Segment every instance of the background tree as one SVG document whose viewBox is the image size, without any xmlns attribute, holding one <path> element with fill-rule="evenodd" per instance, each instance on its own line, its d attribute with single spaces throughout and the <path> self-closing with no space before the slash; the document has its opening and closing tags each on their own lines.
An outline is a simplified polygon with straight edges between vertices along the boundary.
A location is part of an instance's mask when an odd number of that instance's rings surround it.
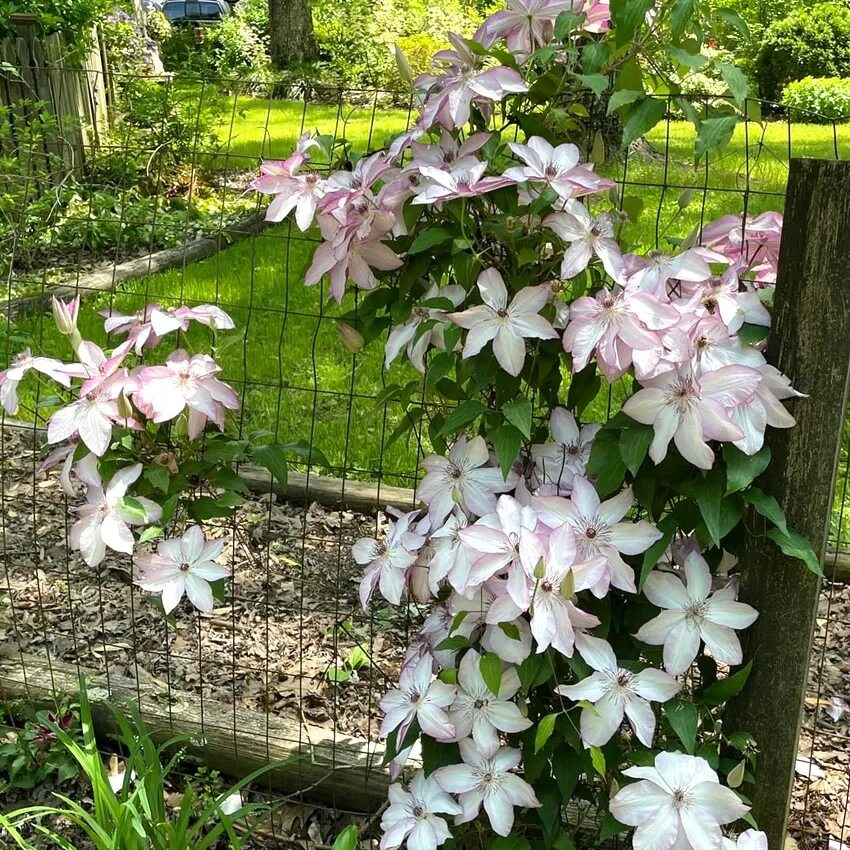
<svg viewBox="0 0 850 850">
<path fill-rule="evenodd" d="M 269 0 L 270 38 L 270 49 L 272 61 L 280 67 L 287 67 L 316 59 L 317 53 L 310 0 Z"/>
</svg>

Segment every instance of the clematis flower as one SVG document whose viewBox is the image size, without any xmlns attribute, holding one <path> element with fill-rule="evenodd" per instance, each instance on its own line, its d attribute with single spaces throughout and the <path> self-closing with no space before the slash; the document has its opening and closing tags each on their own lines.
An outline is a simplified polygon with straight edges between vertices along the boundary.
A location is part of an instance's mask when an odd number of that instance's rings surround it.
<svg viewBox="0 0 850 850">
<path fill-rule="evenodd" d="M 504 177 L 519 183 L 527 182 L 542 183 L 551 187 L 562 200 L 566 201 L 572 198 L 604 191 L 616 185 L 613 181 L 595 174 L 591 168 L 579 165 L 579 150 L 574 144 L 564 144 L 554 147 L 542 137 L 532 136 L 526 144 L 511 142 L 508 146 L 526 165 L 511 167 L 504 172 Z"/>
<path fill-rule="evenodd" d="M 456 505 L 478 517 L 495 511 L 497 494 L 507 492 L 515 486 L 516 478 L 510 473 L 506 481 L 499 469 L 490 465 L 489 451 L 483 437 L 477 436 L 470 439 L 460 436 L 453 445 L 448 458 L 438 455 L 432 455 L 425 458 L 423 464 L 426 474 L 417 488 L 417 496 L 430 507 L 428 513 L 432 527 L 439 528 Z"/>
<path fill-rule="evenodd" d="M 483 132 L 473 134 L 461 142 L 454 138 L 446 129 L 442 129 L 439 144 L 424 144 L 413 141 L 410 146 L 413 157 L 412 161 L 405 166 L 405 171 L 419 171 L 423 165 L 448 170 L 453 169 L 459 162 L 470 162 L 474 165 L 477 161 L 471 156 L 483 147 L 493 134 Z"/>
<path fill-rule="evenodd" d="M 742 833 L 735 839 L 724 837 L 721 845 L 721 850 L 768 850 L 768 846 L 767 837 L 765 833 L 752 829 L 748 829 Z"/>
<path fill-rule="evenodd" d="M 623 267 L 622 253 L 614 238 L 614 220 L 608 212 L 592 218 L 586 207 L 579 202 L 573 201 L 568 205 L 568 211 L 552 213 L 543 220 L 543 224 L 554 232 L 569 246 L 563 257 L 560 274 L 563 279 L 570 279 L 576 276 L 586 268 L 595 255 L 599 258 L 607 274 L 616 281 Z"/>
<path fill-rule="evenodd" d="M 521 763 L 521 751 L 508 747 L 483 749 L 467 738 L 459 743 L 463 764 L 449 765 L 437 769 L 433 775 L 436 781 L 444 790 L 457 795 L 463 812 L 454 819 L 456 824 L 468 823 L 476 818 L 483 804 L 492 828 L 500 836 L 509 836 L 514 820 L 514 807 L 540 807 L 531 785 L 511 771 Z"/>
<path fill-rule="evenodd" d="M 656 755 L 654 767 L 632 767 L 624 770 L 624 775 L 640 780 L 621 789 L 610 801 L 610 811 L 619 822 L 637 828 L 632 838 L 633 850 L 669 850 L 674 846 L 683 850 L 704 850 L 721 847 L 722 836 L 721 825 L 739 820 L 749 809 L 733 791 L 720 785 L 717 775 L 704 759 L 679 753 L 663 752 Z"/>
<path fill-rule="evenodd" d="M 749 401 L 735 407 L 729 411 L 729 419 L 740 429 L 744 436 L 738 440 L 734 441 L 734 445 L 746 454 L 752 455 L 758 452 L 763 445 L 766 427 L 783 428 L 793 427 L 797 422 L 779 400 L 804 396 L 790 385 L 790 379 L 770 364 L 763 363 L 758 368 L 762 378 L 756 390 L 755 396 Z"/>
<path fill-rule="evenodd" d="M 579 427 L 573 414 L 565 408 L 559 407 L 553 410 L 550 417 L 550 427 L 555 443 L 536 444 L 531 447 L 532 458 L 537 465 L 546 464 L 562 465 L 579 474 L 583 473 L 590 456 L 593 440 L 602 426 L 595 424 L 589 424 Z"/>
<path fill-rule="evenodd" d="M 547 46 L 551 43 L 554 35 L 554 24 L 559 14 L 564 11 L 579 11 L 584 0 L 506 0 L 506 8 L 495 13 L 486 20 L 484 26 L 487 33 L 494 38 L 504 38 L 510 51 L 523 61 L 537 47 Z"/>
<path fill-rule="evenodd" d="M 360 586 L 360 599 L 362 606 L 366 608 L 376 585 L 380 587 L 381 594 L 393 604 L 398 605 L 404 590 L 407 572 L 417 560 L 419 549 L 425 544 L 425 537 L 410 528 L 413 521 L 418 516 L 419 511 L 413 511 L 403 515 L 395 522 L 389 520 L 389 527 L 384 539 L 380 541 L 370 538 L 361 538 L 354 543 L 352 553 L 356 563 L 367 566 Z"/>
<path fill-rule="evenodd" d="M 296 224 L 302 232 L 307 231 L 313 222 L 319 202 L 325 194 L 327 182 L 317 171 L 311 171 L 300 174 L 292 174 L 283 163 L 268 162 L 261 165 L 260 174 L 249 186 L 256 191 L 275 196 L 266 211 L 266 221 L 280 222 L 294 210 Z"/>
<path fill-rule="evenodd" d="M 8 368 L 0 372 L 0 404 L 7 413 L 12 416 L 17 414 L 19 406 L 17 391 L 19 383 L 30 369 L 36 371 L 55 380 L 66 388 L 70 386 L 71 380 L 70 375 L 64 370 L 64 364 L 60 361 L 50 358 L 39 356 L 33 356 L 30 349 L 26 349 L 14 357 Z"/>
<path fill-rule="evenodd" d="M 92 453 L 99 457 L 105 454 L 111 443 L 113 423 L 123 420 L 116 403 L 118 391 L 114 387 L 103 390 L 94 390 L 78 400 L 56 411 L 48 421 L 47 440 L 51 445 L 77 436 Z"/>
<path fill-rule="evenodd" d="M 473 562 L 469 576 L 469 586 L 480 585 L 492 577 L 504 573 L 508 575 L 507 591 L 517 606 L 524 610 L 529 606 L 529 594 L 526 577 L 527 572 L 533 572 L 537 559 L 538 548 L 534 534 L 537 524 L 537 517 L 531 507 L 523 506 L 511 496 L 501 495 L 498 500 L 495 512 L 484 516 L 475 523 L 459 532 L 462 542 L 469 550 L 469 557 Z"/>
<path fill-rule="evenodd" d="M 605 641 L 588 635 L 581 634 L 576 637 L 576 646 L 582 657 L 595 672 L 576 684 L 557 686 L 556 692 L 573 700 L 590 702 L 594 708 L 583 707 L 580 719 L 581 737 L 586 746 L 604 746 L 621 726 L 625 715 L 639 741 L 647 747 L 652 747 L 656 719 L 649 701 L 665 702 L 670 699 L 681 689 L 681 685 L 665 672 L 649 667 L 635 673 L 620 667 L 611 646 Z"/>
<path fill-rule="evenodd" d="M 633 568 L 624 562 L 620 554 L 634 555 L 642 553 L 661 537 L 662 533 L 648 521 L 622 522 L 634 500 L 631 488 L 627 488 L 614 497 L 602 503 L 594 487 L 586 478 L 575 477 L 571 499 L 559 497 L 534 497 L 532 504 L 542 522 L 551 528 L 556 528 L 565 523 L 571 527 L 576 536 L 578 548 L 578 560 L 585 561 L 600 557 L 605 558 L 607 569 L 591 589 L 592 593 L 600 598 L 604 597 L 610 584 L 619 589 L 632 593 L 636 592 Z"/>
<path fill-rule="evenodd" d="M 525 361 L 525 338 L 549 339 L 557 338 L 557 333 L 550 323 L 539 314 L 549 299 L 551 288 L 545 284 L 521 289 L 508 304 L 508 293 L 501 275 L 496 269 L 490 268 L 480 274 L 477 285 L 484 303 L 459 313 L 447 314 L 450 320 L 469 331 L 463 350 L 463 357 L 467 358 L 479 353 L 486 343 L 492 341 L 493 351 L 500 366 L 513 376 L 519 376 Z"/>
<path fill-rule="evenodd" d="M 668 283 L 671 279 L 692 282 L 708 281 L 712 276 L 711 269 L 699 249 L 689 249 L 673 257 L 660 251 L 653 251 L 648 254 L 642 267 L 628 278 L 626 286 L 630 291 L 650 293 L 660 300 L 668 299 Z M 711 252 L 710 256 L 713 261 L 726 261 L 725 256 Z"/>
<path fill-rule="evenodd" d="M 756 292 L 741 289 L 739 275 L 742 269 L 737 265 L 729 268 L 721 276 L 712 276 L 696 285 L 693 292 L 682 307 L 693 312 L 705 311 L 705 315 L 715 316 L 719 318 L 732 334 L 737 333 L 745 322 L 751 324 L 767 327 L 771 324 L 770 314 Z"/>
<path fill-rule="evenodd" d="M 612 290 L 603 287 L 592 297 L 583 295 L 570 305 L 570 318 L 562 340 L 564 349 L 573 356 L 573 372 L 584 370 L 595 351 L 599 368 L 611 384 L 622 376 L 635 359 L 635 350 L 655 354 L 655 361 L 661 357 L 663 346 L 658 332 L 676 326 L 681 320 L 681 315 L 673 306 L 665 304 L 648 293 L 632 293 L 619 288 Z"/>
<path fill-rule="evenodd" d="M 385 713 L 380 732 L 383 737 L 397 729 L 397 743 L 401 745 L 414 718 L 418 721 L 421 731 L 438 741 L 452 741 L 455 737 L 455 730 L 445 710 L 455 701 L 456 688 L 433 678 L 431 658 L 425 656 L 419 662 L 402 670 L 398 687 L 383 696 L 379 704 Z"/>
<path fill-rule="evenodd" d="M 580 609 L 577 604 L 575 593 L 596 586 L 602 579 L 607 568 L 606 559 L 597 556 L 583 563 L 576 563 L 578 553 L 575 536 L 569 525 L 565 524 L 554 530 L 544 545 L 540 537 L 533 538 L 525 545 L 529 551 L 525 559 L 528 604 L 531 609 L 530 627 L 540 654 L 550 646 L 567 657 L 572 657 L 577 633 L 581 630 L 592 628 L 600 624 L 598 618 Z M 488 611 L 488 618 L 513 619 L 526 607 L 516 601 L 516 594 L 499 598 Z"/>
<path fill-rule="evenodd" d="M 487 162 L 479 162 L 471 157 L 458 162 L 448 171 L 430 166 L 422 166 L 418 169 L 422 175 L 429 179 L 416 189 L 416 194 L 411 203 L 417 205 L 437 203 L 458 198 L 473 197 L 510 185 L 512 181 L 502 176 L 483 176 L 487 166 Z"/>
<path fill-rule="evenodd" d="M 159 423 L 172 420 L 188 409 L 188 436 L 193 440 L 199 436 L 209 419 L 223 431 L 225 411 L 239 409 L 239 400 L 232 388 L 215 377 L 221 370 L 212 358 L 203 354 L 196 354 L 190 358 L 184 350 L 178 349 L 170 354 L 164 366 L 143 367 L 137 372 L 138 389 L 133 396 L 133 402 L 138 409 L 154 422 Z"/>
<path fill-rule="evenodd" d="M 448 299 L 456 309 L 463 301 L 466 294 L 464 289 L 457 285 L 441 287 L 434 284 L 422 296 L 423 304 L 414 307 L 408 320 L 392 329 L 388 337 L 385 349 L 385 364 L 388 368 L 406 346 L 408 359 L 418 371 L 425 374 L 424 356 L 429 347 L 433 345 L 440 348 L 444 347 L 442 324 L 447 321 L 445 310 L 427 306 L 427 302 L 434 299 Z M 420 333 L 420 327 L 426 322 L 434 322 L 432 326 Z"/>
<path fill-rule="evenodd" d="M 70 544 L 72 549 L 79 550 L 88 566 L 95 566 L 103 560 L 106 548 L 128 554 L 133 552 L 134 539 L 129 526 L 157 522 L 161 515 L 161 506 L 143 497 L 133 497 L 141 505 L 142 513 L 130 510 L 123 501 L 128 489 L 142 474 L 142 464 L 125 467 L 116 472 L 104 489 L 97 467 L 98 459 L 95 454 L 89 454 L 76 464 L 76 474 L 86 486 L 86 504 L 76 509 L 79 518 L 70 531 Z"/>
<path fill-rule="evenodd" d="M 471 564 L 468 552 L 460 537 L 460 531 L 467 526 L 468 522 L 464 514 L 452 514 L 441 527 L 432 533 L 429 541 L 433 548 L 433 555 L 430 565 L 430 579 L 432 592 L 436 593 L 440 583 L 446 578 L 455 590 L 462 591 L 466 590 Z"/>
<path fill-rule="evenodd" d="M 509 667 L 503 670 L 498 693 L 493 693 L 480 672 L 480 654 L 474 649 L 469 649 L 463 657 L 458 668 L 458 688 L 456 697 L 449 710 L 449 717 L 454 726 L 458 740 L 463 740 L 471 734 L 475 745 L 482 750 L 493 750 L 499 747 L 499 731 L 510 733 L 521 732 L 534 724 L 522 715 L 517 705 L 510 701 L 520 689 L 520 682 L 516 669 Z"/>
<path fill-rule="evenodd" d="M 71 341 L 74 348 L 79 344 L 80 338 L 79 332 L 77 326 L 80 302 L 80 295 L 78 294 L 66 303 L 53 295 L 52 302 L 52 311 L 57 328 L 62 335 L 71 337 Z"/>
<path fill-rule="evenodd" d="M 440 815 L 459 815 L 462 809 L 436 782 L 433 777 L 425 777 L 424 771 L 418 770 L 413 778 L 408 792 L 397 782 L 389 787 L 389 806 L 382 816 L 381 827 L 384 833 L 380 842 L 380 850 L 397 850 L 405 841 L 409 850 L 435 850 L 451 837 L 447 822 Z"/>
<path fill-rule="evenodd" d="M 703 469 L 710 469 L 714 461 L 714 452 L 707 444 L 708 439 L 733 442 L 744 439 L 744 432 L 730 420 L 729 409 L 749 403 L 754 397 L 762 376 L 757 370 L 744 366 L 728 366 L 696 377 L 688 364 L 643 382 L 645 387 L 628 399 L 622 408 L 625 413 L 642 424 L 653 425 L 655 434 L 648 456 L 658 465 L 666 456 L 671 438 L 684 458 L 693 465 Z"/>
<path fill-rule="evenodd" d="M 707 563 L 698 552 L 691 552 L 684 561 L 685 584 L 675 574 L 655 570 L 648 576 L 643 592 L 654 605 L 665 610 L 640 628 L 634 637 L 650 645 L 663 645 L 664 667 L 672 675 L 680 675 L 692 664 L 699 650 L 700 641 L 704 640 L 716 661 L 731 665 L 741 664 L 742 648 L 734 630 L 748 627 L 758 618 L 758 612 L 749 605 L 735 601 L 736 591 L 732 584 L 711 594 L 711 574 Z"/>
<path fill-rule="evenodd" d="M 198 610 L 211 613 L 215 605 L 210 582 L 230 576 L 230 569 L 216 563 L 224 548 L 223 540 L 207 540 L 200 526 L 191 525 L 180 538 L 163 540 L 158 546 L 156 553 L 136 556 L 135 561 L 142 571 L 136 582 L 142 589 L 161 594 L 163 608 L 166 614 L 176 608 L 184 594 Z"/>
</svg>

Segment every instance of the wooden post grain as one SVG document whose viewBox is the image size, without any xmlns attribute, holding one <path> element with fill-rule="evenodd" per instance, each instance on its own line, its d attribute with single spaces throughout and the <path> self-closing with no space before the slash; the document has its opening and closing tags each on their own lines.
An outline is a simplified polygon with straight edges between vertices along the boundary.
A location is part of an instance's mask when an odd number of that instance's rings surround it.
<svg viewBox="0 0 850 850">
<path fill-rule="evenodd" d="M 791 378 L 794 387 L 809 395 L 788 404 L 798 422 L 794 429 L 769 431 L 767 441 L 772 453 L 772 462 L 757 484 L 777 498 L 785 513 L 789 527 L 809 538 L 821 563 L 825 552 L 850 379 L 850 162 L 797 159 L 791 161 L 768 360 Z M 800 561 L 786 556 L 764 534 L 764 522 L 754 515 L 748 517 L 749 536 L 742 559 L 741 599 L 761 612 L 756 624 L 744 634 L 745 657 L 754 660 L 752 673 L 742 694 L 728 707 L 725 731 L 746 730 L 754 735 L 759 747 L 756 782 L 753 794 L 753 814 L 768 837 L 769 848 L 783 848 L 821 580 Z"/>
</svg>

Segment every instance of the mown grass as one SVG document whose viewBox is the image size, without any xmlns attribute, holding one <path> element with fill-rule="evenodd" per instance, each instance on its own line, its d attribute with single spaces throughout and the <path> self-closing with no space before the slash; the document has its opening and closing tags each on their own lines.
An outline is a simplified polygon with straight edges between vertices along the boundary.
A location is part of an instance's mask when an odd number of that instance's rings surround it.
<svg viewBox="0 0 850 850">
<path fill-rule="evenodd" d="M 124 284 L 113 298 L 116 308 L 129 311 L 152 299 L 164 303 L 215 302 L 232 314 L 243 337 L 218 353 L 227 377 L 244 396 L 238 425 L 244 434 L 265 429 L 281 439 L 306 439 L 321 449 L 338 469 L 360 478 L 381 475 L 396 483 L 414 473 L 422 454 L 413 433 L 387 447 L 387 438 L 399 421 L 393 407 L 376 407 L 373 398 L 386 383 L 402 383 L 416 376 L 409 366 L 394 365 L 387 374 L 382 368 L 382 347 L 374 345 L 355 357 L 349 353 L 336 336 L 338 309 L 321 287 L 304 288 L 302 281 L 315 244 L 286 223 L 238 243 L 205 261 Z M 633 156 L 604 170 L 625 182 L 625 198 L 638 198 L 643 210 L 625 226 L 624 237 L 635 249 L 668 248 L 698 224 L 723 214 L 782 209 L 789 155 L 829 158 L 850 156 L 850 129 L 804 125 L 771 124 L 740 126 L 729 146 L 706 166 L 693 167 L 693 128 L 680 122 L 659 127 L 647 137 L 660 156 Z M 346 137 L 358 151 L 377 147 L 408 124 L 406 110 L 339 107 L 241 98 L 220 113 L 220 132 L 230 143 L 217 154 L 218 165 L 287 155 L 303 128 Z M 19 331 L 42 339 L 43 348 L 51 353 L 59 341 L 48 316 L 19 322 Z M 107 306 L 108 297 L 94 297 L 82 322 L 84 335 L 105 343 L 101 322 L 92 309 Z M 189 345 L 206 346 L 203 328 L 190 332 Z"/>
</svg>

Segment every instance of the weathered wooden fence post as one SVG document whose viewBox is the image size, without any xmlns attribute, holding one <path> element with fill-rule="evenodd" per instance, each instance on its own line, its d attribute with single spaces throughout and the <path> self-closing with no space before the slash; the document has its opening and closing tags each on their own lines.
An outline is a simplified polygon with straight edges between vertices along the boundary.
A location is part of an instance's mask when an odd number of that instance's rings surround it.
<svg viewBox="0 0 850 850">
<path fill-rule="evenodd" d="M 808 395 L 789 404 L 797 420 L 797 428 L 770 431 L 767 440 L 773 460 L 758 483 L 781 503 L 790 527 L 808 537 L 823 563 L 850 381 L 850 162 L 798 159 L 791 162 L 768 360 L 791 378 L 794 387 Z M 771 541 L 758 534 L 762 525 L 755 515 L 748 518 L 753 531 L 744 550 L 741 598 L 758 609 L 761 616 L 745 636 L 745 657 L 756 659 L 745 691 L 730 706 L 725 726 L 729 731 L 744 729 L 756 736 L 760 751 L 752 811 L 768 837 L 770 850 L 781 850 L 784 842 L 821 580 L 800 562 L 783 554 Z"/>
</svg>

